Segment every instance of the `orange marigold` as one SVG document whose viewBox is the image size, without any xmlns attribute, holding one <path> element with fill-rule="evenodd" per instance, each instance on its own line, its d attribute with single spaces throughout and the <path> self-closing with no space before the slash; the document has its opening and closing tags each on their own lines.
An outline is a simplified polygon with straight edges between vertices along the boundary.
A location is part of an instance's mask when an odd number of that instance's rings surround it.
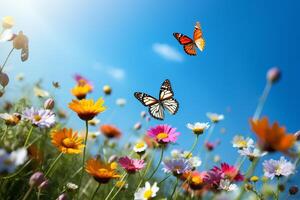
<svg viewBox="0 0 300 200">
<path fill-rule="evenodd" d="M 93 176 L 96 181 L 100 183 L 108 183 L 111 179 L 115 179 L 120 177 L 120 176 L 116 171 L 117 166 L 115 162 L 111 163 L 104 163 L 100 160 L 95 158 L 90 158 L 86 163 L 86 165 L 85 170 L 92 176 Z"/>
<path fill-rule="evenodd" d="M 77 132 L 73 133 L 72 129 L 68 129 L 64 128 L 60 130 L 55 130 L 51 132 L 51 139 L 52 144 L 58 148 L 59 150 L 60 151 L 67 154 L 78 154 L 82 152 L 82 149 L 84 146 L 82 137 L 79 137 Z"/>
<path fill-rule="evenodd" d="M 278 123 L 279 122 L 276 122 L 271 126 L 267 117 L 265 117 L 259 120 L 250 120 L 251 128 L 252 126 L 252 131 L 257 135 L 259 139 L 259 143 L 262 149 L 269 152 L 276 151 L 287 152 L 289 148 L 291 148 L 295 142 L 296 140 L 296 136 L 291 134 L 287 134 L 286 132 L 286 128 L 284 126 L 280 127 Z"/>
</svg>

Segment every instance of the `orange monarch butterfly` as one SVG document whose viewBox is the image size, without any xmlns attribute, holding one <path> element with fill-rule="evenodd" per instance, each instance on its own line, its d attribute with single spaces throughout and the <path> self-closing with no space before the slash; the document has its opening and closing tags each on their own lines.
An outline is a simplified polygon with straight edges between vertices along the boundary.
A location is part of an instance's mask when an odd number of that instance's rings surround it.
<svg viewBox="0 0 300 200">
<path fill-rule="evenodd" d="M 191 55 L 195 56 L 197 52 L 196 51 L 196 47 L 198 47 L 200 51 L 203 51 L 205 46 L 205 40 L 204 40 L 202 31 L 199 22 L 196 22 L 196 23 L 193 36 L 194 40 L 183 34 L 179 33 L 173 33 L 174 36 L 183 47 L 185 52 L 189 55 Z"/>
<path fill-rule="evenodd" d="M 134 96 L 145 106 L 149 107 L 149 112 L 152 117 L 159 120 L 163 120 L 164 118 L 164 110 L 166 109 L 168 110 L 170 114 L 174 115 L 178 111 L 179 105 L 179 104 L 176 99 L 173 98 L 174 94 L 173 90 L 172 89 L 170 81 L 167 79 L 162 83 L 159 94 L 159 99 L 157 99 L 145 93 L 137 92 L 134 93 Z"/>
</svg>

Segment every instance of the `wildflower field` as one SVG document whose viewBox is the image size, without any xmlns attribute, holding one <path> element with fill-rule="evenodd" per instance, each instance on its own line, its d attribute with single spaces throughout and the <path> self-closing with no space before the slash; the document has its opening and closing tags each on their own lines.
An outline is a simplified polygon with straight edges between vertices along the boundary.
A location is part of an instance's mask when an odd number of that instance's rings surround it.
<svg viewBox="0 0 300 200">
<path fill-rule="evenodd" d="M 170 30 L 164 43 L 156 43 L 152 45 L 153 54 L 142 49 L 146 45 L 148 36 L 135 34 L 136 41 L 123 30 L 125 37 L 131 38 L 131 43 L 125 43 L 127 53 L 134 54 L 126 61 L 134 65 L 136 57 L 150 56 L 147 67 L 121 68 L 97 63 L 91 66 L 69 68 L 60 64 L 69 61 L 73 64 L 84 58 L 91 59 L 88 48 L 76 58 L 77 40 L 89 41 L 94 51 L 110 52 L 114 47 L 107 46 L 112 39 L 90 34 L 99 21 L 112 21 L 110 26 L 101 28 L 119 43 L 121 50 L 115 49 L 116 54 L 109 59 L 122 64 L 120 52 L 125 50 L 112 29 L 120 30 L 113 19 L 104 18 L 113 14 L 105 9 L 123 12 L 121 8 L 109 3 L 78 4 L 54 2 L 60 20 L 55 20 L 55 31 L 51 30 L 43 19 L 38 22 L 44 26 L 38 30 L 30 31 L 36 22 L 25 22 L 26 27 L 22 28 L 24 20 L 37 18 L 38 14 L 48 16 L 47 5 L 31 0 L 26 4 L 0 3 L 11 12 L 1 16 L 0 43 L 0 155 L 0 200 L 65 200 L 69 199 L 92 200 L 132 199 L 137 200 L 184 200 L 208 199 L 217 200 L 239 200 L 300 199 L 298 191 L 299 184 L 300 134 L 298 117 L 294 118 L 281 106 L 298 116 L 299 101 L 287 100 L 282 96 L 289 95 L 292 89 L 299 89 L 299 84 L 291 81 L 295 75 L 288 65 L 295 65 L 292 54 L 282 54 L 287 59 L 286 67 L 276 66 L 267 57 L 261 58 L 268 66 L 262 70 L 246 66 L 244 72 L 225 66 L 230 57 L 207 57 L 214 45 L 214 36 L 218 42 L 217 34 L 206 28 L 205 14 L 194 14 L 192 18 L 181 19 L 191 14 L 185 10 L 170 27 L 164 21 L 169 20 L 163 9 L 158 8 L 157 15 L 167 17 L 161 22 L 166 28 L 161 31 L 150 32 L 152 37 L 159 38 Z M 157 10 L 151 4 L 132 1 L 122 4 L 124 8 L 132 4 L 132 13 L 126 11 L 124 16 L 139 14 L 144 20 L 123 17 L 125 24 L 138 23 L 140 27 L 149 30 L 143 20 L 156 25 L 159 30 L 159 22 L 152 21 L 139 12 L 149 6 L 150 11 Z M 213 63 L 219 61 L 224 64 L 220 72 L 211 71 L 217 78 L 205 76 L 205 59 Z M 276 3 L 272 11 L 281 10 L 287 14 L 290 8 L 292 15 L 298 9 Z M 85 28 L 76 28 L 80 34 L 64 35 L 64 31 L 78 22 Z M 211 94 L 216 92 L 212 89 L 204 89 L 221 87 L 223 99 L 213 99 Z M 188 25 L 188 34 L 181 32 L 179 25 L 191 20 L 193 24 Z M 227 51 L 243 57 L 243 49 L 232 49 L 228 47 Z M 271 94 L 280 92 L 275 98 L 277 103 L 268 108 L 272 98 Z M 77 15 L 74 22 L 66 6 L 72 8 Z M 41 58 L 34 56 L 45 48 L 48 54 Z M 171 16 L 177 15 L 178 4 L 169 10 Z M 46 66 L 41 72 L 34 68 L 42 63 Z M 161 65 L 174 64 L 174 68 L 163 69 Z M 258 20 L 268 15 L 257 11 Z M 50 45 L 58 40 L 61 45 L 55 48 Z M 83 23 L 80 19 L 80 14 L 88 16 Z M 198 66 L 197 59 L 204 60 L 202 66 Z M 93 9 L 103 6 L 100 14 Z M 231 82 L 222 81 L 229 74 Z M 33 67 L 32 71 L 26 71 L 24 66 Z M 208 102 L 214 102 L 219 105 L 210 107 Z M 41 6 L 44 10 L 35 9 L 34 4 Z M 277 40 L 279 48 L 286 43 Z M 207 85 L 202 86 L 199 79 L 203 79 Z M 236 88 L 226 88 L 233 82 Z M 276 89 L 281 84 L 287 84 L 284 88 Z M 246 12 L 250 11 L 236 2 Z M 256 41 L 249 39 L 249 46 Z M 291 119 L 290 128 L 285 124 Z M 215 19 L 220 20 L 219 15 L 214 14 Z M 41 36 L 43 32 L 49 32 L 47 36 Z M 261 42 L 261 48 L 269 45 Z M 256 35 L 265 34 L 256 30 Z M 227 9 L 239 10 L 233 6 Z M 247 73 L 252 74 L 251 78 L 246 77 Z M 227 8 L 227 3 L 219 8 Z M 241 90 L 237 94 L 231 90 Z M 136 45 L 142 48 L 135 51 Z M 286 20 L 293 19 L 285 15 Z M 194 2 L 196 7 L 202 5 Z"/>
</svg>

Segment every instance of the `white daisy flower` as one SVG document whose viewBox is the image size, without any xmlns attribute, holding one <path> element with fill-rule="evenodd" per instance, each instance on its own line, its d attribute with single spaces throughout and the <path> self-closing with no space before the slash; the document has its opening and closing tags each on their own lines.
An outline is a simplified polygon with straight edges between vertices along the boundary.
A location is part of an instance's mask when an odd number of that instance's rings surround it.
<svg viewBox="0 0 300 200">
<path fill-rule="evenodd" d="M 94 117 L 93 119 L 88 121 L 88 124 L 92 126 L 95 126 L 100 123 L 100 120 L 98 118 Z"/>
<path fill-rule="evenodd" d="M 207 114 L 206 114 L 209 119 L 210 119 L 212 123 L 218 123 L 220 121 L 224 120 L 224 115 L 222 114 L 220 114 L 208 112 Z"/>
<path fill-rule="evenodd" d="M 284 176 L 288 176 L 295 173 L 295 165 L 292 163 L 288 161 L 282 156 L 280 159 L 281 160 L 276 160 L 272 159 L 264 161 L 263 164 L 264 176 L 268 177 L 268 178 L 272 179 L 276 176 L 277 177 Z"/>
<path fill-rule="evenodd" d="M 0 149 L 0 173 L 5 172 L 9 173 L 13 173 L 17 167 L 23 164 L 27 159 L 27 151 L 25 148 L 21 148 L 17 150 L 10 153 L 6 152 L 6 150 L 2 149 Z"/>
<path fill-rule="evenodd" d="M 141 142 L 138 142 L 134 145 L 133 150 L 137 153 L 141 153 L 145 152 L 147 148 L 147 144 L 143 141 L 139 141 Z"/>
<path fill-rule="evenodd" d="M 252 148 L 251 147 L 247 148 L 244 148 L 238 151 L 239 154 L 240 152 L 240 155 L 245 156 L 247 156 L 252 162 L 254 158 L 256 158 L 264 156 L 268 153 L 267 152 L 263 152 L 256 148 Z"/>
<path fill-rule="evenodd" d="M 237 135 L 233 138 L 232 143 L 234 148 L 238 148 L 240 149 L 254 147 L 254 143 L 253 139 L 249 138 L 250 137 L 244 138 L 243 136 Z"/>
<path fill-rule="evenodd" d="M 197 122 L 194 124 L 188 123 L 187 126 L 187 128 L 193 131 L 193 133 L 197 134 L 197 135 L 201 134 L 210 127 L 209 123 L 203 123 Z"/>
<path fill-rule="evenodd" d="M 235 191 L 237 189 L 237 185 L 236 184 L 232 184 L 228 179 L 221 179 L 221 180 L 219 184 L 219 188 L 220 190 L 231 191 Z"/>
<path fill-rule="evenodd" d="M 191 164 L 193 168 L 195 168 L 199 167 L 202 163 L 202 162 L 199 157 L 195 156 L 188 159 L 188 160 L 190 164 Z"/>
<path fill-rule="evenodd" d="M 157 187 L 157 183 L 156 182 L 151 186 L 149 182 L 146 182 L 145 185 L 145 187 L 141 188 L 139 188 L 137 192 L 135 192 L 134 196 L 134 200 L 147 200 L 151 199 L 155 197 L 157 192 L 159 191 L 159 187 Z"/>
</svg>

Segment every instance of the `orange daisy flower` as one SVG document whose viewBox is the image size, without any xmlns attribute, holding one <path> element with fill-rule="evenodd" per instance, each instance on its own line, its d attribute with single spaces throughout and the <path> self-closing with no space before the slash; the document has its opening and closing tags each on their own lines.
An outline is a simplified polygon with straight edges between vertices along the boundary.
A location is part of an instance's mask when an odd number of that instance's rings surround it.
<svg viewBox="0 0 300 200">
<path fill-rule="evenodd" d="M 72 95 L 73 95 L 78 99 L 80 100 L 85 98 L 87 94 L 91 91 L 91 87 L 89 85 L 85 84 L 81 85 L 76 85 L 71 91 Z"/>
<path fill-rule="evenodd" d="M 59 130 L 55 130 L 51 132 L 51 139 L 52 144 L 58 148 L 59 150 L 60 151 L 67 154 L 78 154 L 82 152 L 82 149 L 84 146 L 82 137 L 79 137 L 77 132 L 73 133 L 72 129 L 67 129 L 66 128 Z"/>
<path fill-rule="evenodd" d="M 122 134 L 120 130 L 116 127 L 112 125 L 104 124 L 106 125 L 102 125 L 100 128 L 100 130 L 104 136 L 105 135 L 108 138 L 117 138 L 121 137 Z"/>
<path fill-rule="evenodd" d="M 296 140 L 296 136 L 289 134 L 286 133 L 286 129 L 283 125 L 281 128 L 277 122 L 276 122 L 271 126 L 270 127 L 268 119 L 269 118 L 265 117 L 260 120 L 250 120 L 251 128 L 252 126 L 252 131 L 258 136 L 259 140 L 259 142 L 263 150 L 268 151 L 270 152 L 275 151 L 287 152 L 288 149 L 292 147 Z"/>
<path fill-rule="evenodd" d="M 85 169 L 91 176 L 93 176 L 96 181 L 100 183 L 107 183 L 112 179 L 120 178 L 121 176 L 116 172 L 117 164 L 114 162 L 108 164 L 104 163 L 98 159 L 94 158 L 92 158 L 87 161 Z"/>
<path fill-rule="evenodd" d="M 104 105 L 103 107 L 104 101 L 102 98 L 100 98 L 95 102 L 91 99 L 74 100 L 68 105 L 70 109 L 77 113 L 77 114 L 79 117 L 81 119 L 86 121 L 91 120 L 97 115 L 102 112 L 106 110 L 106 108 Z"/>
</svg>

